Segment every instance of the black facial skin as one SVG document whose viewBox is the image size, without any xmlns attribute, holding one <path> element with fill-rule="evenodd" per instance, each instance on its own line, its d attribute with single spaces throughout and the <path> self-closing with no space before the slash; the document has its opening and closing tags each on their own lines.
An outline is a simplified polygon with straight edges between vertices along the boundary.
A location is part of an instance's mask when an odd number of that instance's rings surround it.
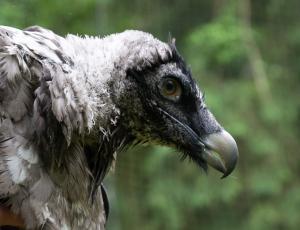
<svg viewBox="0 0 300 230">
<path fill-rule="evenodd" d="M 236 163 L 238 154 L 235 142 L 231 136 L 221 127 L 207 108 L 203 100 L 203 96 L 182 59 L 175 49 L 172 56 L 169 60 L 164 62 L 160 59 L 155 65 L 143 70 L 128 70 L 126 78 L 126 93 L 123 93 L 124 97 L 119 98 L 118 105 L 121 109 L 121 113 L 123 124 L 139 142 L 148 142 L 177 148 L 183 155 L 183 159 L 187 156 L 204 169 L 207 170 L 207 162 L 216 169 L 224 173 L 224 177 L 228 175 L 233 169 Z M 179 97 L 165 96 L 161 88 L 168 81 L 178 82 L 181 92 Z M 220 151 L 222 160 L 215 158 L 211 150 L 216 151 Z M 173 87 L 170 83 L 167 90 L 172 91 Z M 212 143 L 211 145 L 206 143 Z"/>
<path fill-rule="evenodd" d="M 134 127 L 130 127 L 136 137 L 142 141 L 147 141 L 178 148 L 185 156 L 190 156 L 195 162 L 205 169 L 207 168 L 205 161 L 202 159 L 201 154 L 203 147 L 199 140 L 203 136 L 220 130 L 220 126 L 205 106 L 203 99 L 195 82 L 192 78 L 190 72 L 186 70 L 185 65 L 172 62 L 161 65 L 157 68 L 143 72 L 135 73 L 130 73 L 129 78 L 134 81 L 135 88 L 135 92 L 141 102 L 132 104 L 141 104 L 143 108 L 139 108 L 139 114 L 133 114 L 131 110 L 129 115 L 138 121 Z M 161 94 L 159 86 L 167 79 L 175 79 L 181 85 L 182 93 L 178 100 L 175 101 L 165 97 Z"/>
</svg>

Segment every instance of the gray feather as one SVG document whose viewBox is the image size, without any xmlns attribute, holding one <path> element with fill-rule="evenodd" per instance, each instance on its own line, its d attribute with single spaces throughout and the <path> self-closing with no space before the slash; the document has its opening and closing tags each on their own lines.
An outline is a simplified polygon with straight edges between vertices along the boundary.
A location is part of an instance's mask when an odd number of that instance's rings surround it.
<svg viewBox="0 0 300 230">
<path fill-rule="evenodd" d="M 8 198 L 8 203 L 14 212 L 21 214 L 28 229 L 76 229 L 103 230 L 106 219 L 100 185 L 115 159 L 116 153 L 122 150 L 132 139 L 128 132 L 118 126 L 121 115 L 120 109 L 114 102 L 126 88 L 122 80 L 130 69 L 140 70 L 145 69 L 155 64 L 158 58 L 163 61 L 168 59 L 172 54 L 170 47 L 146 33 L 135 31 L 128 31 L 103 38 L 93 37 L 81 37 L 70 35 L 64 38 L 40 27 L 31 27 L 22 31 L 11 27 L 0 26 L 0 166 L 0 198 Z M 117 90 L 113 99 L 111 85 L 113 80 Z"/>
</svg>

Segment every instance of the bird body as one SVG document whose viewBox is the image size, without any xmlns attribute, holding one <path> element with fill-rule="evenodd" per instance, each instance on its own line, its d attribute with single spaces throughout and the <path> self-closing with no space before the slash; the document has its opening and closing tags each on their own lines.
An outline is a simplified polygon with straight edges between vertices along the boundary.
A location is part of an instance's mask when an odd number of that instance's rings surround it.
<svg viewBox="0 0 300 230">
<path fill-rule="evenodd" d="M 101 183 L 116 158 L 117 153 L 135 141 L 149 141 L 184 149 L 186 144 L 177 147 L 178 140 L 196 141 L 195 148 L 201 147 L 199 137 L 203 129 L 210 134 L 223 130 L 209 112 L 205 112 L 204 120 L 212 123 L 208 126 L 203 123 L 199 132 L 189 130 L 183 123 L 188 121 L 187 117 L 180 121 L 172 115 L 169 101 L 164 102 L 168 108 L 163 110 L 163 104 L 159 105 L 160 100 L 151 96 L 151 92 L 157 91 L 156 86 L 165 88 L 164 83 L 158 83 L 155 76 L 166 75 L 171 71 L 173 75 L 186 75 L 186 81 L 190 81 L 190 94 L 194 94 L 193 99 L 201 102 L 201 93 L 189 74 L 181 58 L 171 45 L 161 42 L 148 33 L 137 31 L 127 31 L 102 38 L 94 37 L 69 35 L 64 38 L 55 34 L 51 31 L 40 27 L 31 27 L 24 30 L 1 26 L 0 32 L 0 195 L 3 205 L 8 206 L 13 212 L 21 215 L 24 220 L 26 229 L 75 229 L 103 230 L 107 216 L 107 198 Z M 154 111 L 166 119 L 165 123 L 172 127 L 171 122 L 177 120 L 180 127 L 173 136 L 162 137 L 157 127 L 160 122 Z M 225 173 L 233 170 L 213 158 L 206 152 L 206 157 L 191 155 L 204 168 L 206 161 Z M 230 164 L 235 164 L 236 158 Z"/>
</svg>

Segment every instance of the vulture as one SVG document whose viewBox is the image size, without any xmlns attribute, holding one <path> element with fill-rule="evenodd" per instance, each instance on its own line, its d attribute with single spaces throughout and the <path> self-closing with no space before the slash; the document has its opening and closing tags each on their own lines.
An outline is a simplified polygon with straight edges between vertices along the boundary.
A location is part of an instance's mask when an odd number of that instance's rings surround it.
<svg viewBox="0 0 300 230">
<path fill-rule="evenodd" d="M 22 30 L 0 25 L 0 205 L 23 219 L 25 229 L 63 230 L 104 230 L 109 208 L 107 197 L 102 182 L 116 160 L 118 154 L 129 146 L 146 142 L 173 147 L 205 170 L 210 166 L 218 170 L 225 177 L 234 170 L 238 157 L 238 150 L 235 140 L 216 120 L 205 104 L 203 93 L 197 85 L 183 59 L 176 49 L 174 38 L 165 44 L 148 33 L 130 30 L 101 38 L 97 37 L 69 35 L 62 37 L 45 28 L 34 26 Z"/>
</svg>

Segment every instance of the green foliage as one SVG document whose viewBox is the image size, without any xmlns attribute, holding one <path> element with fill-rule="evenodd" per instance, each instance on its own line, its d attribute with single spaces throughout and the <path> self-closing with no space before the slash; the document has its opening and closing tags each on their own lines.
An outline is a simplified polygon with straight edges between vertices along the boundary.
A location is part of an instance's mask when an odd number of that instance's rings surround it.
<svg viewBox="0 0 300 230">
<path fill-rule="evenodd" d="M 217 18 L 211 22 L 196 28 L 188 37 L 188 42 L 190 50 L 189 54 L 191 55 L 190 59 L 195 61 L 192 63 L 193 69 L 200 71 L 212 72 L 228 77 L 232 76 L 235 77 L 242 71 L 246 63 L 246 53 L 242 43 L 242 37 L 243 29 L 234 15 L 222 15 L 222 17 Z"/>
<path fill-rule="evenodd" d="M 170 31 L 177 39 L 177 45 L 191 65 L 194 76 L 205 91 L 207 104 L 220 122 L 237 140 L 240 152 L 240 160 L 234 174 L 221 181 L 217 172 L 210 170 L 207 176 L 191 162 L 179 160 L 180 154 L 171 149 L 150 146 L 132 149 L 127 153 L 119 156 L 115 174 L 110 176 L 107 181 L 112 209 L 107 229 L 142 229 L 149 230 L 160 229 L 189 230 L 207 229 L 211 230 L 228 229 L 298 229 L 300 224 L 299 212 L 300 208 L 300 156 L 299 152 L 300 126 L 300 78 L 299 55 L 300 45 L 299 14 L 300 2 L 295 0 L 286 1 L 282 0 L 267 1 L 251 0 L 232 1 L 228 0 L 198 0 L 178 1 L 155 0 L 151 1 L 131 0 L 66 0 L 41 1 L 37 0 L 0 0 L 0 24 L 15 26 L 22 28 L 35 24 L 46 26 L 61 34 L 72 33 L 99 35 L 121 31 L 130 28 L 146 30 L 165 40 Z M 245 41 L 245 31 L 250 31 L 254 40 L 250 50 Z M 261 64 L 266 76 L 257 76 L 257 64 L 258 60 Z M 258 78 L 265 78 L 268 87 L 259 88 Z M 246 30 L 244 20 L 250 18 L 250 30 Z M 253 61 L 253 49 L 257 52 Z"/>
</svg>

